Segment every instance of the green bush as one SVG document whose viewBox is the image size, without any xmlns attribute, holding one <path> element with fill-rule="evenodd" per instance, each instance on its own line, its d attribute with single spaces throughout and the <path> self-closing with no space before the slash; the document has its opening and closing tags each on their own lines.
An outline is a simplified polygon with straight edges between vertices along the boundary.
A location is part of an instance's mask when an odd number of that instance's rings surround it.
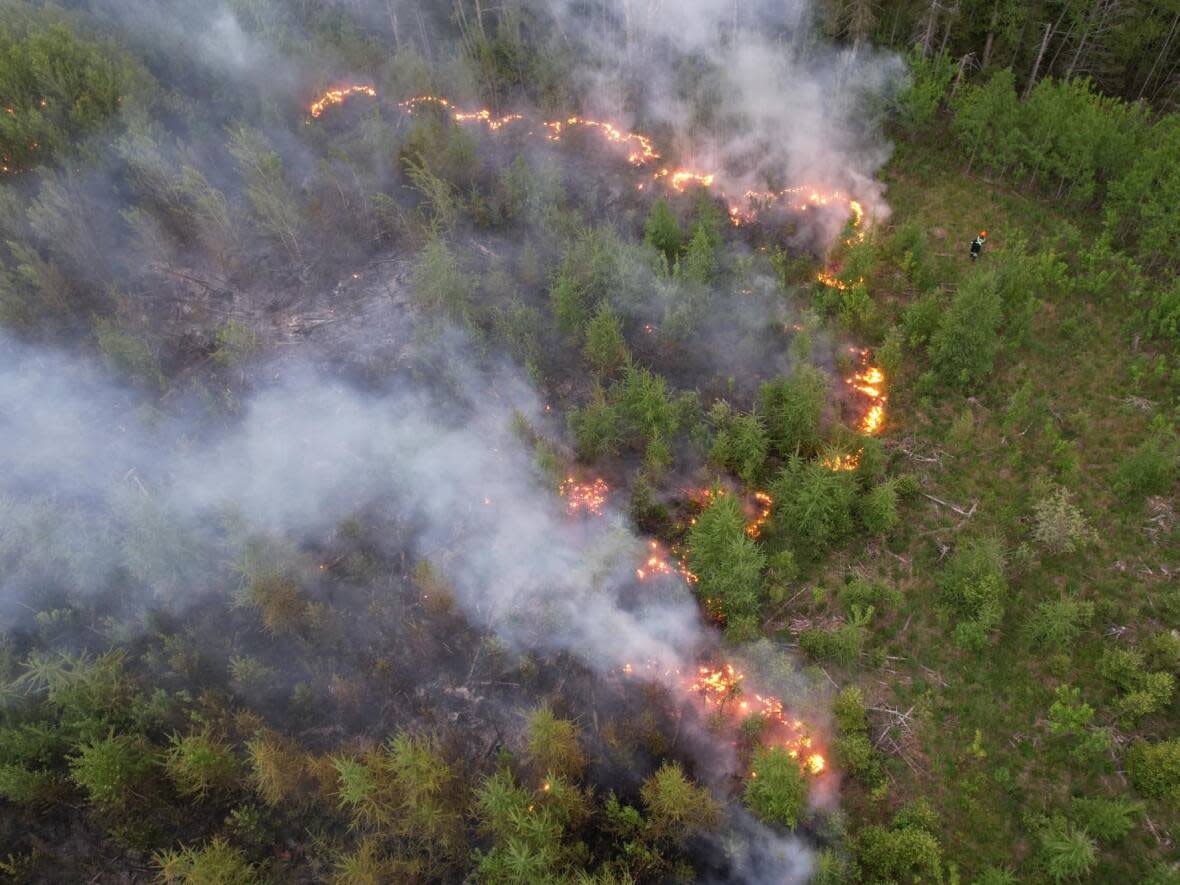
<svg viewBox="0 0 1180 885">
<path fill-rule="evenodd" d="M 1127 835 L 1135 826 L 1135 818 L 1143 812 L 1143 804 L 1122 799 L 1088 798 L 1076 797 L 1070 800 L 1069 811 L 1070 817 L 1085 831 L 1101 842 L 1117 842 Z"/>
<path fill-rule="evenodd" d="M 854 851 L 862 882 L 942 882 L 941 848 L 935 836 L 919 828 L 889 829 L 874 825 L 861 830 L 854 840 Z"/>
<path fill-rule="evenodd" d="M 793 758 L 785 749 L 777 747 L 763 749 L 755 754 L 751 766 L 751 775 L 746 781 L 744 796 L 745 804 L 763 821 L 794 829 L 806 805 L 808 786 L 797 759 Z"/>
<path fill-rule="evenodd" d="M 181 795 L 187 796 L 204 797 L 212 793 L 228 792 L 237 786 L 240 773 L 239 763 L 231 750 L 207 731 L 201 731 L 183 737 L 173 733 L 164 761 L 165 770 Z"/>
<path fill-rule="evenodd" d="M 860 499 L 858 506 L 861 522 L 869 533 L 875 535 L 889 534 L 899 522 L 898 505 L 898 495 L 893 483 L 887 482 L 878 485 Z"/>
<path fill-rule="evenodd" d="M 770 440 L 780 457 L 790 457 L 797 454 L 805 456 L 814 452 L 819 445 L 822 415 L 827 406 L 829 390 L 826 375 L 812 366 L 801 366 L 791 376 L 764 383 L 760 390 L 761 413 L 764 417 Z"/>
<path fill-rule="evenodd" d="M 160 872 L 160 879 L 169 885 L 256 885 L 264 881 L 243 851 L 230 845 L 222 839 L 216 838 L 202 848 L 185 847 L 156 854 L 153 859 Z"/>
<path fill-rule="evenodd" d="M 1032 642 L 1040 646 L 1051 650 L 1064 648 L 1076 640 L 1084 628 L 1093 618 L 1094 606 L 1092 602 L 1065 598 L 1054 601 L 1042 602 L 1036 607 L 1029 622 L 1028 631 Z"/>
<path fill-rule="evenodd" d="M 746 522 L 739 503 L 732 495 L 719 494 L 699 516 L 688 537 L 689 552 L 688 559 L 689 569 L 698 576 L 697 592 L 718 606 L 727 620 L 757 615 L 763 600 L 765 558 L 746 531 Z"/>
<path fill-rule="evenodd" d="M 648 243 L 664 255 L 670 264 L 676 260 L 682 250 L 684 238 L 677 219 L 666 199 L 658 198 L 653 205 L 645 223 L 645 237 Z"/>
<path fill-rule="evenodd" d="M 995 275 L 980 271 L 968 276 L 952 299 L 930 341 L 929 348 L 933 364 L 945 383 L 967 390 L 979 387 L 991 373 L 1005 342 L 1001 334 L 1002 303 Z"/>
<path fill-rule="evenodd" d="M 1127 770 L 1132 783 L 1139 792 L 1150 798 L 1162 800 L 1176 809 L 1180 809 L 1180 738 L 1152 742 L 1140 740 L 1133 744 L 1127 754 Z"/>
<path fill-rule="evenodd" d="M 587 361 L 600 376 L 607 377 L 614 374 L 626 364 L 630 357 L 623 334 L 622 323 L 606 301 L 600 303 L 586 326 L 586 338 L 583 353 Z"/>
<path fill-rule="evenodd" d="M 855 492 L 852 478 L 848 472 L 829 469 L 819 462 L 805 462 L 795 456 L 788 462 L 771 488 L 771 493 L 776 503 L 773 517 L 775 524 L 788 532 L 796 543 L 796 552 L 805 552 L 812 558 L 817 557 L 847 534 L 852 528 L 852 510 Z"/>
<path fill-rule="evenodd" d="M 1086 831 L 1063 820 L 1054 820 L 1041 831 L 1038 859 L 1044 870 L 1054 882 L 1082 879 L 1091 871 L 1096 862 L 1096 842 Z"/>
<path fill-rule="evenodd" d="M 956 623 L 953 635 L 955 643 L 961 647 L 978 650 L 988 643 L 991 632 L 999 625 L 1003 617 L 1007 593 L 1007 585 L 1003 572 L 1003 559 L 999 540 L 988 537 L 969 539 L 960 545 L 936 579 L 940 592 L 939 605 Z"/>
<path fill-rule="evenodd" d="M 1176 440 L 1171 435 L 1157 432 L 1145 440 L 1122 458 L 1117 469 L 1114 483 L 1115 491 L 1129 503 L 1136 503 L 1145 496 L 1167 494 L 1176 481 L 1178 460 Z"/>
<path fill-rule="evenodd" d="M 70 775 L 75 784 L 84 790 L 92 802 L 107 805 L 122 805 L 139 796 L 157 763 L 153 749 L 143 738 L 136 735 L 112 735 L 107 738 L 90 742 L 80 747 L 77 754 L 69 758 Z"/>
</svg>

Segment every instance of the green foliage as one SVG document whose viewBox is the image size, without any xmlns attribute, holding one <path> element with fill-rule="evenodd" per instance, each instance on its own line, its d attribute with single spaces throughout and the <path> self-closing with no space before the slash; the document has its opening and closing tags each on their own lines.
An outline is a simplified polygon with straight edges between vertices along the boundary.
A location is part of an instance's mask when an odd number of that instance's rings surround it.
<svg viewBox="0 0 1180 885">
<path fill-rule="evenodd" d="M 576 778 L 581 775 L 587 763 L 580 741 L 579 729 L 574 722 L 556 717 L 550 708 L 542 706 L 530 713 L 527 721 L 526 736 L 528 757 L 539 772 L 551 772 L 561 777 Z"/>
<path fill-rule="evenodd" d="M 138 795 L 142 798 L 144 785 L 157 765 L 154 751 L 144 739 L 136 735 L 127 734 L 119 735 L 112 734 L 106 738 L 89 742 L 80 746 L 77 753 L 69 759 L 71 780 L 85 791 L 91 801 L 98 804 L 115 806 L 126 804 Z"/>
<path fill-rule="evenodd" d="M 887 829 L 880 826 L 871 826 L 861 830 L 854 842 L 856 862 L 863 881 L 876 882 L 942 882 L 941 848 L 935 836 L 919 828 Z"/>
<path fill-rule="evenodd" d="M 581 334 L 586 327 L 592 311 L 597 304 L 618 297 L 623 278 L 620 255 L 622 247 L 616 234 L 608 228 L 588 228 L 579 232 L 567 248 L 550 285 L 550 301 L 555 321 L 560 331 L 571 337 Z"/>
<path fill-rule="evenodd" d="M 473 306 L 472 298 L 476 288 L 477 278 L 463 270 L 457 258 L 442 238 L 435 236 L 429 240 L 415 262 L 412 281 L 416 300 L 436 320 L 444 319 L 461 324 L 470 324 Z"/>
<path fill-rule="evenodd" d="M 584 356 L 594 370 L 602 377 L 608 377 L 616 373 L 631 359 L 623 333 L 621 322 L 608 303 L 604 301 L 599 303 L 598 307 L 586 326 L 586 339 L 583 351 Z"/>
<path fill-rule="evenodd" d="M 688 283 L 703 286 L 709 284 L 718 274 L 718 260 L 717 255 L 718 241 L 703 224 L 698 224 L 684 253 L 677 266 L 680 278 Z"/>
<path fill-rule="evenodd" d="M 931 55 L 924 57 L 918 48 L 913 48 L 908 56 L 909 80 L 907 87 L 896 96 L 895 101 L 896 114 L 908 129 L 915 129 L 928 123 L 936 114 L 954 74 L 955 68 L 953 61 L 945 54 Z"/>
<path fill-rule="evenodd" d="M 596 386 L 592 390 L 591 399 L 585 406 L 572 409 L 568 416 L 568 423 L 574 435 L 577 451 L 581 458 L 591 461 L 617 453 L 624 440 L 622 421 L 618 409 L 608 401 L 605 392 Z"/>
<path fill-rule="evenodd" d="M 186 847 L 157 853 L 152 859 L 160 871 L 160 880 L 169 885 L 256 885 L 264 880 L 242 850 L 231 845 L 223 839 L 215 838 L 202 848 Z"/>
<path fill-rule="evenodd" d="M 143 76 L 124 55 L 112 46 L 84 39 L 63 23 L 39 24 L 24 32 L 12 28 L 11 14 L 0 33 L 0 89 L 4 110 L 0 112 L 0 162 L 5 172 L 28 168 L 49 160 L 81 142 L 87 134 L 100 130 L 119 110 L 120 101 L 133 80 Z"/>
<path fill-rule="evenodd" d="M 688 537 L 689 551 L 688 566 L 698 577 L 697 591 L 719 608 L 727 621 L 757 615 L 764 593 L 763 582 L 764 556 L 745 531 L 745 518 L 737 499 L 727 494 L 718 494 L 699 516 Z"/>
<path fill-rule="evenodd" d="M 1066 488 L 1060 488 L 1054 493 L 1034 504 L 1034 538 L 1054 554 L 1071 553 L 1097 539 L 1082 511 L 1072 501 L 1072 494 Z"/>
<path fill-rule="evenodd" d="M 889 534 L 899 522 L 898 505 L 898 495 L 893 482 L 886 482 L 878 485 L 861 498 L 858 503 L 858 512 L 862 524 L 869 533 L 875 535 Z"/>
<path fill-rule="evenodd" d="M 1145 796 L 1166 802 L 1175 809 L 1180 809 L 1180 739 L 1156 741 L 1136 741 L 1127 753 L 1126 762 L 1128 774 L 1134 787 Z"/>
<path fill-rule="evenodd" d="M 775 501 L 774 521 L 792 536 L 798 553 L 814 558 L 849 532 L 852 526 L 852 510 L 855 494 L 853 479 L 848 472 L 831 470 L 818 461 L 804 462 L 795 456 L 788 462 L 771 488 L 771 494 Z"/>
<path fill-rule="evenodd" d="M 710 459 L 719 466 L 732 472 L 748 485 L 755 483 L 763 471 L 767 456 L 769 444 L 763 420 L 757 413 L 745 414 L 735 414 L 724 401 L 718 401 L 710 411 L 709 418 L 715 433 L 714 440 L 710 453 Z"/>
<path fill-rule="evenodd" d="M 653 204 L 645 224 L 645 239 L 653 247 L 663 254 L 670 264 L 680 255 L 684 238 L 677 219 L 670 206 L 664 198 L 659 198 Z"/>
<path fill-rule="evenodd" d="M 239 171 L 246 186 L 246 195 L 264 232 L 282 244 L 292 259 L 302 261 L 301 244 L 303 234 L 301 208 L 296 195 L 287 180 L 282 158 L 259 132 L 244 126 L 238 126 L 230 131 L 231 138 L 228 149 L 237 162 Z"/>
<path fill-rule="evenodd" d="M 649 816 L 652 828 L 659 838 L 679 841 L 696 832 L 712 830 L 720 821 L 720 808 L 706 789 L 693 783 L 685 774 L 678 762 L 666 762 L 642 784 L 640 794 Z"/>
<path fill-rule="evenodd" d="M 1080 828 L 1102 843 L 1113 843 L 1122 839 L 1135 827 L 1135 818 L 1143 812 L 1143 804 L 1124 799 L 1088 798 L 1075 797 L 1069 801 L 1069 816 Z"/>
<path fill-rule="evenodd" d="M 1174 436 L 1156 431 L 1121 459 L 1115 475 L 1114 489 L 1127 503 L 1137 503 L 1146 495 L 1166 494 L 1176 481 L 1180 456 Z"/>
<path fill-rule="evenodd" d="M 842 734 L 851 735 L 868 733 L 868 724 L 863 693 L 860 688 L 854 685 L 849 685 L 840 691 L 835 700 L 833 708 L 833 715 L 837 731 Z"/>
<path fill-rule="evenodd" d="M 165 771 L 181 795 L 203 798 L 208 795 L 228 792 L 237 786 L 240 770 L 238 760 L 230 749 L 206 730 L 182 737 L 173 733 L 164 761 Z"/>
<path fill-rule="evenodd" d="M 1003 570 L 1003 557 L 998 539 L 987 537 L 976 537 L 962 543 L 936 578 L 936 582 L 941 593 L 939 605 L 956 623 L 952 639 L 961 647 L 978 651 L 990 642 L 990 633 L 1001 623 L 1008 589 Z"/>
<path fill-rule="evenodd" d="M 796 454 L 809 455 L 817 449 L 820 440 L 821 420 L 828 401 L 829 390 L 826 376 L 819 370 L 811 366 L 800 366 L 792 375 L 764 383 L 760 392 L 761 412 L 765 419 L 770 441 L 781 457 L 789 457 Z"/>
<path fill-rule="evenodd" d="M 766 822 L 794 829 L 806 804 L 808 792 L 808 785 L 797 760 L 781 747 L 770 747 L 757 751 L 751 763 L 751 775 L 746 781 L 743 800 L 759 818 Z"/>
<path fill-rule="evenodd" d="M 1150 264 L 1175 263 L 1180 246 L 1180 172 L 1175 161 L 1180 145 L 1180 115 L 1170 114 L 1157 123 L 1141 141 L 1139 149 L 1128 155 L 1129 168 L 1111 185 L 1106 203 L 1106 221 L 1108 228 L 1120 241 L 1134 248 L 1140 259 Z"/>
<path fill-rule="evenodd" d="M 115 370 L 129 375 L 156 389 L 163 388 L 165 381 L 158 358 L 152 348 L 143 339 L 121 329 L 110 319 L 100 317 L 95 320 L 94 327 L 98 348 L 109 365 Z"/>
<path fill-rule="evenodd" d="M 30 769 L 18 764 L 0 764 L 0 795 L 5 801 L 17 804 L 30 804 L 47 803 L 52 800 L 60 785 L 60 779 L 54 772 L 41 769 Z"/>
<path fill-rule="evenodd" d="M 1033 612 L 1028 628 L 1030 638 L 1036 645 L 1053 650 L 1064 649 L 1074 642 L 1093 617 L 1094 607 L 1092 602 L 1065 598 L 1040 603 Z"/>
<path fill-rule="evenodd" d="M 215 346 L 211 355 L 214 362 L 224 366 L 235 366 L 246 360 L 257 348 L 257 338 L 253 329 L 246 325 L 235 320 L 229 320 L 219 328 L 215 336 Z"/>
<path fill-rule="evenodd" d="M 263 625 L 268 632 L 276 634 L 297 632 L 307 625 L 308 601 L 297 579 L 290 574 L 276 570 L 269 570 L 249 575 L 238 595 L 239 604 L 257 610 Z"/>
<path fill-rule="evenodd" d="M 933 364 L 945 382 L 963 389 L 976 388 L 989 376 L 1004 343 L 1000 331 L 1003 315 L 1001 298 L 994 273 L 977 272 L 968 276 L 953 297 L 930 341 L 929 348 Z"/>
<path fill-rule="evenodd" d="M 1083 830 L 1066 821 L 1058 819 L 1049 823 L 1041 832 L 1038 858 L 1048 876 L 1055 882 L 1071 881 L 1081 879 L 1091 871 L 1096 862 L 1096 844 L 1093 838 Z"/>
</svg>

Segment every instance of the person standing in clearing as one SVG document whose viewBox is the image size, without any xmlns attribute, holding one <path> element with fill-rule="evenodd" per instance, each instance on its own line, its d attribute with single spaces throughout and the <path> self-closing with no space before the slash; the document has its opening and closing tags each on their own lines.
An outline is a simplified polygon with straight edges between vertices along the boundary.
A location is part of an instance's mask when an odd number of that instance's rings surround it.
<svg viewBox="0 0 1180 885">
<path fill-rule="evenodd" d="M 979 235 L 972 241 L 970 248 L 970 254 L 973 262 L 980 256 L 983 247 L 987 239 L 987 231 L 981 231 Z"/>
</svg>

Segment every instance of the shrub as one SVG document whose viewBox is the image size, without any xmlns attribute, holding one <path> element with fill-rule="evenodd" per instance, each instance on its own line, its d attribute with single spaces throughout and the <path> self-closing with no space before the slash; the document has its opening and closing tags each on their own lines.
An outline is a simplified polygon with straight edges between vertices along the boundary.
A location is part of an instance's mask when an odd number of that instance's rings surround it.
<svg viewBox="0 0 1180 885">
<path fill-rule="evenodd" d="M 1052 649 L 1061 649 L 1074 641 L 1093 617 L 1094 607 L 1093 602 L 1070 599 L 1059 600 L 1040 603 L 1035 610 L 1029 623 L 1029 636 L 1035 644 Z"/>
<path fill-rule="evenodd" d="M 1000 329 L 1002 317 L 1002 304 L 995 276 L 985 272 L 976 272 L 968 277 L 953 298 L 930 341 L 929 349 L 934 366 L 945 382 L 963 389 L 977 388 L 990 374 L 1003 345 Z"/>
<path fill-rule="evenodd" d="M 1173 437 L 1157 432 L 1145 440 L 1123 458 L 1117 469 L 1114 484 L 1116 492 L 1128 502 L 1135 502 L 1147 495 L 1166 494 L 1176 480 L 1177 470 L 1177 448 Z"/>
<path fill-rule="evenodd" d="M 660 197 L 653 205 L 645 223 L 645 237 L 648 243 L 664 255 L 670 263 L 675 261 L 681 251 L 683 244 L 683 235 L 679 223 L 666 200 Z"/>
<path fill-rule="evenodd" d="M 170 739 L 171 745 L 166 753 L 164 762 L 166 772 L 181 794 L 187 796 L 203 797 L 213 793 L 231 790 L 236 784 L 239 773 L 238 761 L 230 749 L 212 736 L 207 730 L 182 737 L 174 733 Z"/>
<path fill-rule="evenodd" d="M 253 864 L 249 862 L 244 852 L 215 837 L 209 844 L 199 849 L 190 847 L 161 852 L 153 856 L 154 863 L 160 870 L 160 879 L 169 885 L 249 885 L 263 882 Z"/>
<path fill-rule="evenodd" d="M 678 762 L 665 762 L 658 770 L 645 780 L 640 790 L 641 797 L 650 817 L 652 828 L 659 837 L 677 841 L 695 831 L 710 830 L 720 822 L 720 808 L 706 789 L 695 784 L 686 776 Z"/>
<path fill-rule="evenodd" d="M 1132 783 L 1143 795 L 1166 802 L 1176 809 L 1180 809 L 1180 738 L 1153 742 L 1139 740 L 1133 744 L 1127 754 L 1127 769 Z"/>
<path fill-rule="evenodd" d="M 999 540 L 988 537 L 967 540 L 955 552 L 935 580 L 941 592 L 939 604 L 957 623 L 953 635 L 955 643 L 961 647 L 979 650 L 989 641 L 989 634 L 1002 620 L 1007 586 L 1003 573 L 1003 561 Z"/>
<path fill-rule="evenodd" d="M 1071 494 L 1066 488 L 1060 488 L 1050 496 L 1038 502 L 1034 508 L 1034 538 L 1053 554 L 1070 553 L 1096 540 L 1096 536 L 1082 512 L 1072 503 Z"/>
<path fill-rule="evenodd" d="M 744 801 L 758 817 L 766 822 L 794 829 L 805 806 L 808 792 L 807 782 L 799 766 L 799 762 L 781 747 L 770 747 L 756 753 L 751 764 L 752 772 L 746 782 L 744 794 Z"/>
<path fill-rule="evenodd" d="M 868 726 L 863 693 L 859 687 L 850 685 L 841 690 L 835 699 L 833 713 L 837 730 L 841 734 L 852 734 L 867 733 Z"/>
<path fill-rule="evenodd" d="M 579 730 L 574 722 L 556 717 L 550 708 L 543 706 L 536 709 L 529 715 L 526 729 L 527 753 L 535 768 L 542 772 L 553 772 L 562 777 L 578 777 L 586 766 L 586 758 L 580 744 Z"/>
<path fill-rule="evenodd" d="M 828 401 L 828 383 L 825 374 L 811 366 L 801 366 L 791 376 L 764 383 L 760 390 L 761 413 L 764 417 L 769 438 L 776 451 L 784 458 L 797 454 L 808 455 L 815 451 L 820 441 L 821 420 Z"/>
<path fill-rule="evenodd" d="M 585 357 L 595 372 L 604 377 L 612 375 L 620 369 L 630 358 L 623 334 L 621 322 L 608 303 L 604 301 L 599 303 L 598 307 L 586 326 L 586 339 L 583 351 Z"/>
<path fill-rule="evenodd" d="M 31 769 L 15 764 L 0 764 L 0 797 L 9 802 L 20 804 L 32 804 L 50 801 L 56 788 L 60 782 L 57 775 L 50 771 L 39 769 Z"/>
<path fill-rule="evenodd" d="M 768 454 L 768 437 L 762 420 L 756 413 L 747 415 L 733 414 L 724 402 L 718 402 L 711 411 L 710 418 L 717 432 L 709 456 L 715 463 L 737 475 L 744 483 L 753 484 L 762 472 Z"/>
<path fill-rule="evenodd" d="M 1057 820 L 1045 827 L 1041 834 L 1038 859 L 1050 878 L 1057 882 L 1082 878 L 1090 872 L 1096 862 L 1096 844 L 1093 838 L 1082 829 L 1062 820 Z"/>
<path fill-rule="evenodd" d="M 230 320 L 217 331 L 212 358 L 218 365 L 235 366 L 246 360 L 257 348 L 257 337 L 251 328 L 235 320 Z"/>
<path fill-rule="evenodd" d="M 860 519 L 866 530 L 874 535 L 883 535 L 892 531 L 899 521 L 898 508 L 898 495 L 893 483 L 887 482 L 878 485 L 860 499 L 859 508 Z"/>
<path fill-rule="evenodd" d="M 698 578 L 697 590 L 703 596 L 716 602 L 727 620 L 757 615 L 764 596 L 763 573 L 766 559 L 746 532 L 745 518 L 737 501 L 732 495 L 722 494 L 717 496 L 701 514 L 689 534 L 689 567 Z"/>
<path fill-rule="evenodd" d="M 798 458 L 792 458 L 772 486 L 771 493 L 776 502 L 774 521 L 789 532 L 796 542 L 797 551 L 805 550 L 814 558 L 851 530 L 854 494 L 853 479 L 846 471 L 834 471 L 817 462 L 804 462 Z"/>
<path fill-rule="evenodd" d="M 142 737 L 135 735 L 112 735 L 107 738 L 90 742 L 80 747 L 77 754 L 69 758 L 70 775 L 73 781 L 86 792 L 92 802 L 113 806 L 125 804 L 141 787 L 157 765 L 152 748 Z"/>
<path fill-rule="evenodd" d="M 1121 839 L 1135 827 L 1135 817 L 1143 812 L 1142 804 L 1124 799 L 1080 798 L 1070 800 L 1069 810 L 1070 816 L 1081 828 L 1101 842 L 1115 842 Z"/>
<path fill-rule="evenodd" d="M 861 873 L 862 881 L 879 882 L 941 882 L 941 848 L 935 836 L 919 828 L 889 829 L 875 825 L 861 830 L 854 842 L 856 861 Z"/>
</svg>

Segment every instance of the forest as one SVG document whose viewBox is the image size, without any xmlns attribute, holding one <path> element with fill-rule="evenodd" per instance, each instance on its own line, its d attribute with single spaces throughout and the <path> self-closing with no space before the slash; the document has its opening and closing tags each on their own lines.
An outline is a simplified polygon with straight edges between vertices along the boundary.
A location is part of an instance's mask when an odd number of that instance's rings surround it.
<svg viewBox="0 0 1180 885">
<path fill-rule="evenodd" d="M 207 885 L 434 883 L 944 885 L 1098 882 L 1180 885 L 1180 525 L 1180 2 L 1172 0 L 217 0 L 0 0 L 0 882 Z"/>
</svg>

